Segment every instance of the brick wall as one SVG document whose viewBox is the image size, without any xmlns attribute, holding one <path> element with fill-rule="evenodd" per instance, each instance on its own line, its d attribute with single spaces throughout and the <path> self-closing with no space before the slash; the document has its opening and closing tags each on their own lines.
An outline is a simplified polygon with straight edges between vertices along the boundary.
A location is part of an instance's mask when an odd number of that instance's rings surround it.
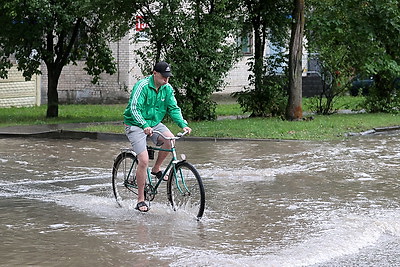
<svg viewBox="0 0 400 267">
<path fill-rule="evenodd" d="M 227 84 L 226 85 L 223 89 L 221 93 L 230 93 L 238 91 L 243 91 L 244 87 L 248 87 L 248 78 L 251 73 L 248 70 L 249 67 L 246 64 L 250 56 L 244 56 L 244 57 L 240 59 L 238 63 L 230 70 L 225 80 Z"/>
<path fill-rule="evenodd" d="M 131 39 L 134 32 L 131 32 L 118 42 L 109 44 L 116 62 L 117 71 L 114 75 L 104 74 L 99 75 L 101 78 L 98 84 L 91 84 L 92 77 L 86 73 L 83 69 L 85 65 L 84 61 L 78 62 L 77 65 L 68 65 L 64 67 L 59 81 L 58 88 L 59 99 L 60 103 L 95 103 L 99 104 L 116 103 L 126 103 L 129 97 L 129 92 L 137 80 L 144 77 L 139 68 L 136 61 L 138 57 L 134 54 L 134 50 L 146 44 L 146 42 L 141 42 L 137 44 L 132 44 Z M 10 78 L 6 81 L 0 79 L 0 106 L 6 106 L 43 104 L 47 104 L 47 71 L 46 66 L 42 64 L 41 69 L 42 73 L 41 78 L 31 82 L 25 82 L 19 72 L 15 73 L 16 69 L 10 72 Z M 228 74 L 225 80 L 226 84 L 220 93 L 225 94 L 229 94 L 237 91 L 241 91 L 248 86 L 248 77 L 250 74 L 246 64 L 249 56 L 244 56 L 234 67 Z M 315 87 L 311 88 L 306 80 L 302 90 L 308 91 L 305 96 L 314 94 Z M 303 59 L 303 65 L 307 65 L 307 55 Z M 40 87 L 40 95 L 35 91 Z"/>
<path fill-rule="evenodd" d="M 129 92 L 137 80 L 144 77 L 136 63 L 137 57 L 134 53 L 134 50 L 146 44 L 146 42 L 141 42 L 137 44 L 132 44 L 131 39 L 134 33 L 132 32 L 118 42 L 110 44 L 115 59 L 117 64 L 117 73 L 112 75 L 106 74 L 101 74 L 99 84 L 94 85 L 91 82 L 92 77 L 83 70 L 84 66 L 84 62 L 78 62 L 77 66 L 71 65 L 65 66 L 60 77 L 58 88 L 60 103 L 126 103 L 129 97 Z M 248 86 L 248 77 L 250 73 L 246 64 L 248 60 L 249 56 L 244 56 L 227 75 L 226 80 L 226 85 L 219 94 L 229 94 L 237 91 L 241 91 Z M 42 64 L 42 82 L 41 86 L 42 90 L 42 103 L 47 103 L 47 72 L 46 67 Z M 306 76 L 307 68 L 307 57 L 306 53 L 303 57 L 304 76 Z M 303 87 L 307 91 L 314 91 L 314 88 L 309 88 L 307 81 Z M 307 97 L 310 94 L 306 93 Z"/>
<path fill-rule="evenodd" d="M 130 91 L 134 84 L 141 75 L 139 69 L 135 64 L 133 51 L 137 45 L 130 44 L 130 35 L 128 35 L 118 42 L 110 44 L 116 64 L 117 72 L 112 75 L 104 73 L 100 75 L 101 78 L 98 84 L 91 83 L 92 77 L 83 70 L 85 66 L 85 62 L 81 61 L 74 65 L 71 64 L 64 67 L 60 77 L 58 87 L 59 103 L 88 103 L 92 104 L 115 103 L 125 103 L 129 97 L 128 89 Z M 42 103 L 47 103 L 47 85 L 48 79 L 46 66 L 42 63 L 42 81 L 41 85 Z"/>
<path fill-rule="evenodd" d="M 117 63 L 117 73 L 112 75 L 106 74 L 101 74 L 99 84 L 95 85 L 91 83 L 91 76 L 86 74 L 84 70 L 85 64 L 83 61 L 76 65 L 69 65 L 64 67 L 59 81 L 58 88 L 59 99 L 60 103 L 125 103 L 129 97 L 129 93 L 135 82 L 144 77 L 139 68 L 136 61 L 138 57 L 132 52 L 136 49 L 146 44 L 146 42 L 140 42 L 137 44 L 131 44 L 132 32 L 118 42 L 110 44 L 115 59 Z M 221 93 L 230 93 L 236 91 L 242 90 L 248 83 L 247 79 L 249 74 L 246 63 L 248 57 L 244 57 L 228 74 L 226 80 L 227 84 Z M 47 104 L 47 69 L 43 63 L 41 70 L 43 74 L 41 80 L 41 92 L 42 104 Z"/>
</svg>

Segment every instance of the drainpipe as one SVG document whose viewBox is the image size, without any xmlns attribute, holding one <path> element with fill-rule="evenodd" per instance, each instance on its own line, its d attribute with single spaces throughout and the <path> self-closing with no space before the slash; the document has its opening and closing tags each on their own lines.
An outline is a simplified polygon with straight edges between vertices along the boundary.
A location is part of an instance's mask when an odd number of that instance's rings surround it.
<svg viewBox="0 0 400 267">
<path fill-rule="evenodd" d="M 36 101 L 36 106 L 40 106 L 41 104 L 41 75 L 36 74 L 35 80 L 36 80 L 35 86 L 36 90 L 36 99 L 35 97 Z"/>
</svg>

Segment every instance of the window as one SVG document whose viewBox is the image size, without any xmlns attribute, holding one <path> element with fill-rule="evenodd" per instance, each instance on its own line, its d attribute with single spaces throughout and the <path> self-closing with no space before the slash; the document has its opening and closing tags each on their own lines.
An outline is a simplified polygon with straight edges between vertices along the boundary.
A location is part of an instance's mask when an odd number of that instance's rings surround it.
<svg viewBox="0 0 400 267">
<path fill-rule="evenodd" d="M 241 51 L 243 54 L 244 55 L 252 55 L 253 53 L 253 47 L 252 43 L 253 43 L 252 39 L 252 35 L 251 34 L 247 34 L 246 36 L 239 37 L 237 41 L 238 45 L 241 47 Z"/>
</svg>

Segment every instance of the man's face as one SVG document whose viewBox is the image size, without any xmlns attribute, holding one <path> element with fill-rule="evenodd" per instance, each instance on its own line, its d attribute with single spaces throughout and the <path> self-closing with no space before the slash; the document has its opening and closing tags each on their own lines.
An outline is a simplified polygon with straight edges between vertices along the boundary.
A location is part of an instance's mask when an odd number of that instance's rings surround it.
<svg viewBox="0 0 400 267">
<path fill-rule="evenodd" d="M 162 74 L 158 72 L 154 71 L 154 81 L 157 88 L 168 83 L 169 81 L 169 77 L 166 77 L 162 76 Z"/>
</svg>

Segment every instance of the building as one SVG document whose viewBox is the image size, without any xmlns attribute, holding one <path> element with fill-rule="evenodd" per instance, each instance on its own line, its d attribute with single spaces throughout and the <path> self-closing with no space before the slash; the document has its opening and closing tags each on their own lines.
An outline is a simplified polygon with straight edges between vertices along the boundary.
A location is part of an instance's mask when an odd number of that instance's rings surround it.
<svg viewBox="0 0 400 267">
<path fill-rule="evenodd" d="M 131 40 L 136 30 L 142 29 L 137 27 L 137 29 L 133 30 L 121 40 L 115 43 L 110 44 L 116 63 L 117 71 L 114 75 L 102 74 L 98 84 L 91 83 L 92 77 L 83 70 L 85 62 L 80 62 L 76 65 L 71 64 L 64 67 L 60 77 L 58 87 L 59 101 L 62 105 L 64 103 L 87 104 L 102 104 L 125 103 L 129 97 L 129 92 L 138 79 L 140 79 L 149 74 L 142 74 L 138 66 L 136 57 L 134 51 L 147 43 L 145 37 L 137 43 L 132 43 Z M 42 75 L 28 82 L 24 81 L 22 75 L 15 68 L 11 69 L 8 80 L 0 80 L 0 107 L 19 106 L 27 106 L 38 105 L 47 103 L 47 71 L 46 66 L 42 64 L 41 69 Z M 228 74 L 226 78 L 226 85 L 220 93 L 230 93 L 243 90 L 243 88 L 248 86 L 248 79 L 249 73 L 247 63 L 248 58 L 252 56 L 252 43 L 250 38 L 249 46 L 244 49 L 242 58 Z M 315 88 L 315 75 L 311 72 L 307 74 L 308 66 L 306 54 L 303 59 L 304 79 L 311 77 L 310 82 L 304 81 L 306 88 L 303 85 L 303 95 L 308 96 L 313 95 L 318 89 L 318 83 Z M 266 54 L 273 53 L 277 48 L 270 45 L 267 49 Z M 311 87 L 313 91 L 310 93 L 306 89 Z"/>
<path fill-rule="evenodd" d="M 8 75 L 8 79 L 0 79 L 0 107 L 12 107 L 33 106 L 37 106 L 41 104 L 41 87 L 40 76 L 36 75 L 32 77 L 31 81 L 26 81 L 21 72 L 14 66 L 9 70 Z"/>
<path fill-rule="evenodd" d="M 99 84 L 91 84 L 92 77 L 83 70 L 84 62 L 80 62 L 76 65 L 68 65 L 64 67 L 59 82 L 58 89 L 59 99 L 60 103 L 90 103 L 94 104 L 99 103 L 124 103 L 128 100 L 130 91 L 136 81 L 150 74 L 142 74 L 137 62 L 139 59 L 133 52 L 148 43 L 145 38 L 136 43 L 130 42 L 135 32 L 133 31 L 119 41 L 110 45 L 116 62 L 117 73 L 113 75 L 106 74 L 102 74 Z M 247 79 L 249 75 L 247 63 L 247 59 L 252 55 L 248 54 L 241 59 L 230 72 L 226 79 L 227 84 L 223 91 L 225 93 L 229 93 L 241 90 L 249 84 Z M 47 103 L 47 73 L 46 66 L 42 64 L 41 91 L 41 98 L 43 104 Z"/>
</svg>

